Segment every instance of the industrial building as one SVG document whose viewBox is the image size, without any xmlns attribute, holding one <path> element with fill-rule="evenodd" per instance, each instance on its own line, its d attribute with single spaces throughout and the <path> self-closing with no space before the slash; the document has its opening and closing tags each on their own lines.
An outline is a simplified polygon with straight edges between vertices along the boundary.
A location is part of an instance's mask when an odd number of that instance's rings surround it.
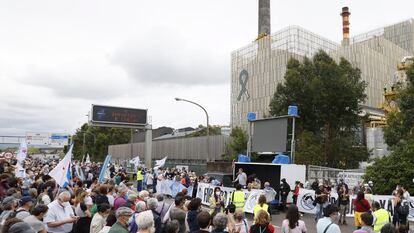
<svg viewBox="0 0 414 233">
<path fill-rule="evenodd" d="M 269 104 L 278 84 L 283 82 L 288 60 L 292 57 L 301 60 L 305 57 L 311 57 L 321 48 L 337 61 L 342 57 L 361 70 L 362 79 L 368 83 L 366 90 L 367 100 L 362 105 L 372 108 L 379 108 L 384 99 L 383 94 L 384 87 L 390 87 L 394 81 L 398 63 L 406 56 L 412 56 L 414 52 L 414 22 L 412 18 L 399 23 L 384 27 L 353 37 L 349 37 L 349 18 L 350 12 L 345 6 L 341 14 L 343 18 L 343 40 L 341 44 L 332 41 L 298 26 L 290 26 L 271 35 L 260 31 L 260 23 L 269 23 L 271 20 L 262 20 L 261 18 L 271 17 L 266 14 L 260 15 L 263 10 L 259 12 L 259 32 L 258 39 L 250 44 L 233 52 L 231 56 L 231 127 L 239 126 L 247 130 L 247 112 L 255 112 L 259 118 L 265 118 L 269 111 Z M 270 29 L 270 24 L 264 27 Z"/>
</svg>

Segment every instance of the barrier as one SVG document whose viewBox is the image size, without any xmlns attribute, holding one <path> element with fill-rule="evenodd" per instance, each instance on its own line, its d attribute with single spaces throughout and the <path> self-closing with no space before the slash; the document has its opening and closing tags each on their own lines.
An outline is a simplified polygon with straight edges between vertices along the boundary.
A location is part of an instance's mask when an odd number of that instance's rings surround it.
<svg viewBox="0 0 414 233">
<path fill-rule="evenodd" d="M 300 189 L 297 203 L 299 211 L 305 213 L 314 214 L 316 213 L 316 209 L 313 203 L 315 196 L 315 191 L 306 189 Z M 381 207 L 389 211 L 392 216 L 393 212 L 393 204 L 392 202 L 393 196 L 389 195 L 374 195 L 374 201 L 378 201 L 380 203 Z M 356 195 L 352 195 L 354 196 L 350 196 L 350 200 L 348 204 L 347 212 L 346 217 L 354 217 L 354 208 L 352 202 L 356 199 Z M 409 221 L 414 221 L 414 202 L 412 201 L 406 203 L 410 206 L 410 212 L 408 218 Z M 333 204 L 337 202 L 338 196 L 337 192 L 331 192 L 329 203 Z"/>
</svg>

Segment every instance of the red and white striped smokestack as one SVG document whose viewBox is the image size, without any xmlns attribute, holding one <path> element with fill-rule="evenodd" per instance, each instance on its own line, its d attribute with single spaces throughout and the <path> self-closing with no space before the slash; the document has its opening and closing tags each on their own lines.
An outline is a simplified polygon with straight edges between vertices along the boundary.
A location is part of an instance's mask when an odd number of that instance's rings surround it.
<svg viewBox="0 0 414 233">
<path fill-rule="evenodd" d="M 342 44 L 345 45 L 349 45 L 349 30 L 350 32 L 349 26 L 350 24 L 349 19 L 349 15 L 351 14 L 348 7 L 344 7 L 342 8 L 342 12 L 340 15 L 342 16 L 342 20 L 343 36 Z"/>
</svg>

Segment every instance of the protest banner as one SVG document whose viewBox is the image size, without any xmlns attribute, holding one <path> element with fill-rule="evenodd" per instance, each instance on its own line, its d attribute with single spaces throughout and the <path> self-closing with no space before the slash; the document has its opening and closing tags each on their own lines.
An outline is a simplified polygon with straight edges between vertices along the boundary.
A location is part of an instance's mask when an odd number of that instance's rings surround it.
<svg viewBox="0 0 414 233">
<path fill-rule="evenodd" d="M 297 205 L 300 212 L 312 214 L 316 214 L 316 208 L 313 204 L 315 199 L 315 190 L 301 189 L 300 188 Z M 381 207 L 387 210 L 393 215 L 393 203 L 392 201 L 394 197 L 390 195 L 374 195 L 374 201 L 378 201 L 380 203 Z M 351 195 L 349 201 L 346 216 L 349 217 L 354 217 L 354 207 L 352 204 L 355 199 L 356 199 L 356 195 Z M 414 221 L 414 202 L 410 201 L 405 203 L 410 206 L 410 212 L 408 217 L 409 221 Z M 329 201 L 332 205 L 337 203 L 338 195 L 336 192 L 331 192 Z"/>
</svg>

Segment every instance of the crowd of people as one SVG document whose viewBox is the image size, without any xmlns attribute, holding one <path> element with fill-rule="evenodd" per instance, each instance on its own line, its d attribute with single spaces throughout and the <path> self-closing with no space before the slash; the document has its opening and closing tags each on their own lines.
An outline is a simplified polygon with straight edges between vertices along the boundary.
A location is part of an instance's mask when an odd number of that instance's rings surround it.
<svg viewBox="0 0 414 233">
<path fill-rule="evenodd" d="M 241 168 L 233 181 L 236 189 L 230 196 L 228 202 L 220 186 L 216 186 L 208 201 L 210 206 L 203 207 L 201 199 L 197 197 L 197 186 L 199 182 L 218 184 L 212 177 L 198 176 L 193 172 L 174 168 L 139 169 L 133 176 L 122 167 L 110 166 L 108 179 L 103 182 L 98 182 L 100 164 L 93 163 L 80 165 L 85 174 L 84 180 L 77 176 L 72 177 L 69 184 L 61 188 L 49 174 L 59 161 L 45 161 L 29 158 L 25 160 L 25 177 L 15 177 L 15 160 L 0 158 L 0 233 L 42 232 L 61 233 L 129 233 L 205 233 L 209 232 L 216 233 L 303 233 L 308 231 L 296 204 L 300 189 L 304 185 L 297 180 L 293 191 L 284 178 L 276 190 L 272 188 L 269 182 L 264 182 L 262 192 L 258 198 L 258 202 L 253 209 L 253 218 L 249 221 L 244 209 L 246 201 L 243 188 L 254 188 L 262 182 L 255 176 L 248 176 Z M 408 208 L 405 202 L 409 200 L 409 192 L 399 185 L 394 193 L 394 211 L 392 215 L 373 200 L 372 191 L 367 187 L 356 190 L 357 198 L 352 204 L 355 211 L 354 223 L 356 228 L 355 233 L 378 232 L 392 233 L 397 232 L 408 232 Z M 336 189 L 338 196 L 337 203 L 331 203 L 330 195 L 332 188 L 326 184 L 311 187 L 315 189 L 314 205 L 317 211 L 315 217 L 317 233 L 334 233 L 341 232 L 339 225 L 346 224 L 346 215 L 351 192 L 346 184 L 341 180 Z M 173 197 L 156 192 L 157 182 L 172 180 L 179 182 L 184 188 Z M 277 195 L 280 200 L 280 208 L 284 213 L 285 218 L 278 229 L 272 223 L 272 203 Z M 287 204 L 287 196 L 293 193 L 293 203 Z"/>
</svg>

